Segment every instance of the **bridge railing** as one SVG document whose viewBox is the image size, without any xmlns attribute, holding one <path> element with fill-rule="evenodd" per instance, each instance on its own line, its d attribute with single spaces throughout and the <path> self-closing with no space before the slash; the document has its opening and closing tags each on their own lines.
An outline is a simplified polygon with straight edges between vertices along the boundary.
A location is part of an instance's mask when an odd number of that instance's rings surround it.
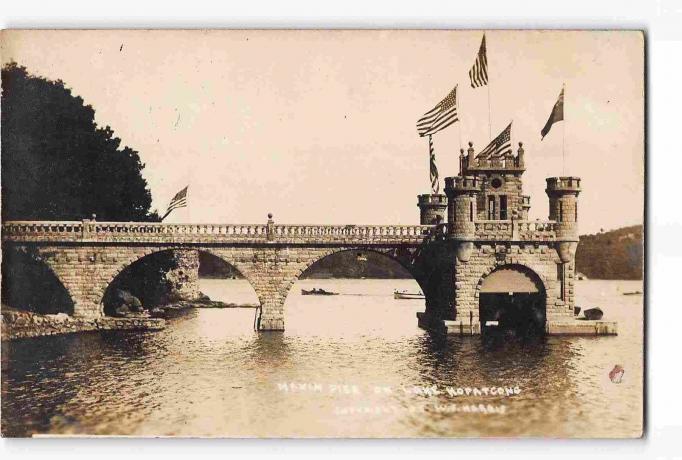
<svg viewBox="0 0 682 460">
<path fill-rule="evenodd" d="M 78 221 L 10 221 L 2 224 L 3 239 L 26 241 L 87 241 L 122 242 L 264 242 L 272 241 L 317 243 L 355 241 L 384 243 L 401 242 L 417 243 L 428 237 L 434 226 L 423 225 L 285 225 L 269 223 L 265 224 L 179 224 L 128 222 L 102 222 L 90 220 Z"/>
<path fill-rule="evenodd" d="M 420 243 L 447 229 L 447 224 L 437 230 L 435 226 L 429 225 L 321 225 L 251 224 L 179 224 L 124 222 L 101 222 L 90 220 L 77 221 L 10 221 L 2 224 L 3 239 L 23 241 L 72 241 L 197 243 L 212 242 L 222 243 L 237 242 L 259 243 L 276 242 L 309 243 L 313 244 L 354 242 L 363 243 Z M 484 241 L 503 240 L 524 241 L 549 241 L 556 238 L 557 223 L 553 221 L 484 220 L 474 222 L 475 240 Z"/>
<path fill-rule="evenodd" d="M 301 239 L 317 239 L 333 241 L 344 240 L 353 240 L 404 241 L 420 242 L 434 229 L 432 225 L 272 225 L 274 239 L 294 240 Z"/>
</svg>

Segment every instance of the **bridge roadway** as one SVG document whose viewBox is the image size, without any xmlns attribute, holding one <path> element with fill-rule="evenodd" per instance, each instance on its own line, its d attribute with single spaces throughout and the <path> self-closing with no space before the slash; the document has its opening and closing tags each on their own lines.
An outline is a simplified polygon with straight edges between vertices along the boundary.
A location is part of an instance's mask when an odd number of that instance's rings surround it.
<svg viewBox="0 0 682 460">
<path fill-rule="evenodd" d="M 289 290 L 304 271 L 313 264 L 328 255 L 347 250 L 375 251 L 392 258 L 410 271 L 426 295 L 427 309 L 430 301 L 431 285 L 436 285 L 452 275 L 450 256 L 444 245 L 448 226 L 418 225 L 280 225 L 269 219 L 266 224 L 173 224 L 159 223 L 79 221 L 9 221 L 2 224 L 3 250 L 13 249 L 28 252 L 48 266 L 68 292 L 74 305 L 74 316 L 95 318 L 104 315 L 103 298 L 107 288 L 125 268 L 146 256 L 163 251 L 197 250 L 215 255 L 238 270 L 253 286 L 261 305 L 260 330 L 284 330 L 284 303 Z M 532 221 L 476 221 L 474 240 L 488 243 L 517 241 L 550 243 L 556 239 L 556 223 Z"/>
</svg>

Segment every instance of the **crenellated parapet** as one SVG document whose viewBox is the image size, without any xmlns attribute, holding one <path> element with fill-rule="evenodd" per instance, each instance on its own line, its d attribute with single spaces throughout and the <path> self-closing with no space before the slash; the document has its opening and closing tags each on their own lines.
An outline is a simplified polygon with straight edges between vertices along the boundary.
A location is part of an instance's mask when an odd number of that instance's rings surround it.
<svg viewBox="0 0 682 460">
<path fill-rule="evenodd" d="M 420 210 L 420 225 L 434 225 L 441 224 L 446 222 L 447 204 L 447 197 L 443 194 L 422 194 L 418 196 L 418 206 Z"/>
</svg>

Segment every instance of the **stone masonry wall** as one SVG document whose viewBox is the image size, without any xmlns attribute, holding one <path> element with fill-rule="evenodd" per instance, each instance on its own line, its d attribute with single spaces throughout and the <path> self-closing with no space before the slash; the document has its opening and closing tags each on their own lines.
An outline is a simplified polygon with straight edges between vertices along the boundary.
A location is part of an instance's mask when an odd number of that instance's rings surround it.
<svg viewBox="0 0 682 460">
<path fill-rule="evenodd" d="M 255 291 L 261 306 L 260 329 L 265 330 L 284 330 L 284 305 L 288 292 L 304 270 L 321 258 L 336 252 L 361 249 L 383 253 L 399 261 L 409 270 L 414 250 L 392 246 L 368 248 L 354 245 L 339 247 L 321 247 L 279 246 L 273 245 L 220 247 L 188 246 L 107 246 L 89 244 L 81 246 L 38 246 L 37 250 L 44 262 L 50 267 L 69 293 L 74 303 L 74 316 L 80 318 L 98 318 L 104 316 L 102 301 L 106 289 L 119 273 L 131 264 L 145 256 L 162 251 L 181 251 L 180 260 L 185 260 L 194 267 L 194 256 L 182 251 L 188 251 L 195 254 L 202 251 L 215 255 L 234 267 L 248 280 Z M 419 276 L 420 267 L 415 264 L 415 278 Z"/>
<path fill-rule="evenodd" d="M 457 320 L 467 321 L 472 316 L 475 323 L 479 322 L 479 296 L 481 285 L 485 277 L 499 266 L 514 264 L 522 265 L 530 269 L 537 274 L 542 281 L 546 291 L 546 306 L 547 320 L 572 319 L 573 305 L 573 277 L 567 278 L 567 291 L 571 294 L 566 300 L 562 300 L 562 295 L 560 274 L 563 266 L 553 243 L 543 244 L 516 244 L 508 245 L 475 243 L 467 262 L 458 261 L 455 265 L 455 300 Z M 565 269 L 570 272 L 569 268 Z"/>
</svg>

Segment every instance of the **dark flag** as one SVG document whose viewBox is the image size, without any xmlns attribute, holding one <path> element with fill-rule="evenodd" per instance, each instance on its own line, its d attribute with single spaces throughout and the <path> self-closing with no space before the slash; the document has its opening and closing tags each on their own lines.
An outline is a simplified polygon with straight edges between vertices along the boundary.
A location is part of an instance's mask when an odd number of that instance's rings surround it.
<svg viewBox="0 0 682 460">
<path fill-rule="evenodd" d="M 548 120 L 545 125 L 541 131 L 542 140 L 549 132 L 553 124 L 560 121 L 564 120 L 564 89 L 563 87 L 554 106 Z"/>
<path fill-rule="evenodd" d="M 441 101 L 432 109 L 426 113 L 423 117 L 418 120 L 417 125 L 418 132 L 421 137 L 434 134 L 443 129 L 458 121 L 457 106 L 457 84 L 454 89 Z"/>
<path fill-rule="evenodd" d="M 435 153 L 433 148 L 433 144 L 431 135 L 429 135 L 429 141 L 430 163 L 430 172 L 431 184 L 434 195 L 439 193 L 439 179 L 438 172 L 435 161 Z"/>
<path fill-rule="evenodd" d="M 187 196 L 188 186 L 186 186 L 173 197 L 169 204 L 167 211 L 161 220 L 163 220 L 174 210 L 178 208 L 185 207 L 187 206 Z"/>
<path fill-rule="evenodd" d="M 493 158 L 500 157 L 512 152 L 511 143 L 511 130 L 512 122 L 484 149 L 475 157 L 482 159 Z"/>
<path fill-rule="evenodd" d="M 473 66 L 469 72 L 469 76 L 471 81 L 471 87 L 474 88 L 487 85 L 488 83 L 488 69 L 486 51 L 486 47 L 485 34 L 484 34 L 476 60 Z"/>
</svg>

